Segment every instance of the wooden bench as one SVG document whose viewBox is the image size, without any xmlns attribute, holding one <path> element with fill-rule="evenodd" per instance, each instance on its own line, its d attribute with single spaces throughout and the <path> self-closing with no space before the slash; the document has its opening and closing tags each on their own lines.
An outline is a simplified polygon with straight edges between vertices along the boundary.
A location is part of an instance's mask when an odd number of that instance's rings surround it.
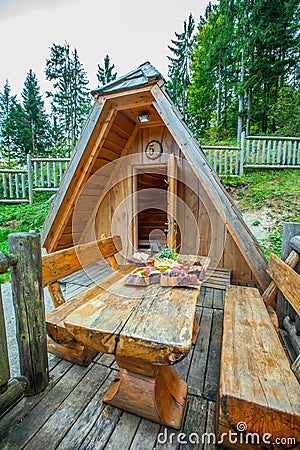
<svg viewBox="0 0 300 450">
<path fill-rule="evenodd" d="M 115 256 L 122 248 L 121 240 L 119 236 L 114 236 L 110 237 L 104 237 L 96 241 L 51 253 L 42 257 L 43 282 L 44 287 L 48 286 L 55 308 L 46 315 L 46 325 L 48 337 L 48 348 L 49 352 L 75 363 L 87 366 L 96 355 L 97 351 L 81 344 L 77 342 L 68 330 L 64 327 L 64 319 L 77 308 L 95 296 L 100 294 L 106 290 L 119 279 L 133 270 L 134 265 L 127 265 L 119 268 Z M 59 280 L 78 271 L 92 263 L 103 260 L 103 258 L 108 261 L 114 272 L 104 279 L 101 283 L 90 288 L 78 295 L 73 299 L 66 302 L 58 281 Z"/>
<path fill-rule="evenodd" d="M 300 388 L 297 378 L 290 368 L 290 364 L 271 321 L 265 304 L 262 297 L 257 289 L 248 287 L 227 285 L 225 301 L 220 380 L 218 395 L 217 433 L 219 442 L 225 447 L 234 449 L 257 448 L 299 448 L 300 438 Z M 268 272 L 273 279 L 296 310 L 300 312 L 300 276 L 290 267 L 274 255 L 271 255 Z M 281 440 L 281 445 L 270 446 L 277 438 Z"/>
</svg>

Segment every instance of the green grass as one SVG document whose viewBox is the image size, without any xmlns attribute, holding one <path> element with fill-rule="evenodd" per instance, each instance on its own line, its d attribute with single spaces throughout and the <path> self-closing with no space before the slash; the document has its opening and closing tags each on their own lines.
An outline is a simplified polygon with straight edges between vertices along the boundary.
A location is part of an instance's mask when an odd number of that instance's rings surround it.
<svg viewBox="0 0 300 450">
<path fill-rule="evenodd" d="M 14 204 L 8 205 L 4 204 L 0 204 L 0 251 L 4 253 L 9 253 L 8 246 L 8 234 L 15 232 L 22 232 L 32 230 L 39 233 L 41 229 L 51 205 L 50 197 L 54 194 L 44 193 L 36 193 L 33 205 L 25 204 Z M 0 275 L 0 284 L 10 279 L 9 273 Z"/>
<path fill-rule="evenodd" d="M 254 211 L 258 212 L 262 209 L 267 209 L 270 215 L 274 217 L 274 228 L 269 235 L 268 239 L 260 242 L 268 259 L 271 252 L 280 256 L 281 250 L 281 239 L 283 222 L 295 222 L 300 223 L 300 170 L 294 169 L 270 170 L 268 169 L 252 170 L 247 170 L 243 177 L 229 177 L 223 180 L 224 184 L 237 203 L 242 212 L 249 211 Z"/>
</svg>

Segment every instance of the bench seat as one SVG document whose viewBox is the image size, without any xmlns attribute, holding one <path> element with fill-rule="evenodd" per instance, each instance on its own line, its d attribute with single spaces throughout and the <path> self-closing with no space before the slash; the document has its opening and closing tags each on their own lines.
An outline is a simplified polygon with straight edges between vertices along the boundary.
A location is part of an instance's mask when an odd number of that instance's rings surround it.
<svg viewBox="0 0 300 450">
<path fill-rule="evenodd" d="M 298 448 L 295 444 L 291 446 L 288 442 L 288 438 L 295 438 L 299 445 L 300 439 L 300 389 L 298 381 L 290 368 L 289 362 L 268 314 L 267 309 L 259 292 L 256 288 L 230 285 L 226 287 L 219 392 L 218 390 L 218 406 L 217 427 L 218 439 L 223 441 L 222 445 L 228 448 Z M 286 438 L 286 444 L 276 447 L 268 446 L 262 440 L 264 436 L 272 442 L 277 438 Z M 229 436 L 229 430 L 233 433 L 241 431 L 245 429 L 242 439 L 239 435 L 238 443 L 233 443 Z M 252 446 L 250 441 L 256 437 L 246 433 L 258 433 L 260 445 Z"/>
<path fill-rule="evenodd" d="M 49 312 L 46 316 L 46 325 L 47 333 L 50 338 L 48 341 L 49 351 L 55 347 L 59 350 L 59 345 L 64 346 L 60 349 L 65 353 L 63 358 L 68 359 L 68 354 L 74 363 L 74 356 L 77 350 L 81 355 L 85 348 L 75 341 L 73 335 L 65 328 L 64 323 L 65 318 L 79 307 L 95 296 L 100 294 L 125 275 L 131 272 L 135 266 L 129 264 L 124 266 L 101 281 L 101 285 L 94 286 L 81 293 Z M 86 365 L 89 359 L 82 356 L 84 360 L 81 364 Z M 98 352 L 92 351 L 94 357 Z"/>
</svg>

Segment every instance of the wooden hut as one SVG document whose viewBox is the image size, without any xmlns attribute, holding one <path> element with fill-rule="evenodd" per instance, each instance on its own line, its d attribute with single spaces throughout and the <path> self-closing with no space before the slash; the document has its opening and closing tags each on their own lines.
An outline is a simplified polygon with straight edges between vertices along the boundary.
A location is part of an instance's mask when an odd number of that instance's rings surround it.
<svg viewBox="0 0 300 450">
<path fill-rule="evenodd" d="M 206 159 L 200 145 L 194 138 L 165 90 L 163 76 L 147 61 L 135 70 L 92 92 L 95 100 L 89 117 L 42 231 L 42 242 L 47 251 L 51 252 L 96 239 L 104 233 L 108 235 L 116 234 L 122 236 L 123 258 L 127 258 L 137 250 L 152 242 L 175 248 L 183 253 L 195 253 L 210 257 L 212 267 L 226 268 L 232 271 L 232 280 L 243 284 L 250 283 L 265 289 L 269 281 L 266 271 L 266 262 L 261 249 L 244 222 L 236 205 L 222 185 L 218 177 Z"/>
<path fill-rule="evenodd" d="M 47 314 L 47 332 L 52 339 L 49 350 L 70 361 L 52 360 L 49 387 L 33 399 L 23 399 L 3 417 L 0 423 L 1 448 L 144 448 L 181 448 L 183 443 L 194 448 L 215 448 L 215 444 L 234 449 L 299 448 L 300 390 L 294 373 L 299 373 L 299 356 L 292 369 L 267 311 L 279 288 L 296 311 L 300 314 L 299 275 L 292 269 L 300 259 L 300 241 L 289 242 L 293 249 L 285 263 L 272 254 L 268 268 L 261 249 L 245 224 L 238 209 L 226 191 L 165 91 L 163 78 L 148 62 L 134 71 L 93 92 L 95 103 L 43 229 L 42 238 L 49 255 L 44 255 L 41 261 L 39 236 L 31 233 L 12 235 L 10 242 L 11 255 L 2 257 L 2 270 L 13 264 L 12 279 L 17 305 L 22 373 L 30 381 L 27 390 L 44 375 L 43 388 L 48 378 L 48 371 L 35 347 L 42 348 L 36 316 L 43 318 L 42 286 L 49 286 L 56 309 Z M 190 288 L 180 291 L 158 287 L 154 296 L 151 284 L 134 297 L 131 285 L 124 295 L 123 276 L 133 270 L 133 266 L 119 268 L 115 257 L 127 260 L 137 249 L 165 245 L 181 252 L 209 256 L 212 268 L 232 270 L 232 285 L 227 283 L 226 290 L 203 286 L 200 292 Z M 99 255 L 110 261 L 112 270 L 100 285 L 83 282 L 82 266 L 98 259 Z M 2 410 L 7 409 L 8 399 L 17 383 L 22 394 L 13 394 L 13 401 L 23 395 L 23 389 L 15 380 L 2 401 Z M 66 288 L 66 303 L 58 279 L 79 289 L 75 295 Z M 6 371 L 0 379 L 2 393 L 9 384 L 9 368 L 6 362 Z M 188 331 L 188 344 L 179 346 L 175 343 L 186 336 L 184 325 Z M 187 383 L 183 382 L 171 366 L 175 363 Z M 93 363 L 84 368 L 72 363 L 88 363 L 94 358 Z M 187 410 L 182 416 L 188 385 Z M 25 339 L 28 326 L 33 339 Z M 177 361 L 184 350 L 187 358 Z M 95 242 L 104 233 L 110 236 Z M 262 296 L 253 284 L 264 290 Z M 269 283 L 267 271 L 275 282 Z M 46 355 L 46 338 L 42 354 Z M 118 374 L 115 361 L 122 369 Z M 164 355 L 172 355 L 167 362 Z M 177 336 L 173 339 L 173 327 Z"/>
</svg>

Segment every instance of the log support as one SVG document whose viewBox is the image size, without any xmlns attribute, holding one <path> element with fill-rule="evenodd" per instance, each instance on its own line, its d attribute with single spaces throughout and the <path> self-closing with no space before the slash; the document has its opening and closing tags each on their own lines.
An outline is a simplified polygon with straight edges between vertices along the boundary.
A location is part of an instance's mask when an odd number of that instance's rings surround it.
<svg viewBox="0 0 300 450">
<path fill-rule="evenodd" d="M 17 260 L 17 264 L 12 267 L 12 287 L 13 299 L 16 317 L 17 337 L 19 351 L 21 375 L 25 376 L 28 381 L 25 393 L 25 395 L 33 395 L 42 391 L 47 385 L 49 381 L 45 317 L 45 312 L 42 279 L 42 266 L 40 236 L 35 233 L 15 233 L 9 235 L 8 239 L 10 252 L 16 256 Z"/>
<path fill-rule="evenodd" d="M 176 429 L 180 429 L 182 420 L 187 393 L 187 384 L 178 374 L 173 366 L 165 366 L 153 365 L 140 360 L 116 356 L 116 361 L 121 368 L 121 370 L 116 379 L 103 398 L 103 402 L 108 403 L 112 405 L 154 421 Z"/>
<path fill-rule="evenodd" d="M 27 381 L 25 377 L 14 378 L 10 379 L 7 385 L 6 391 L 0 394 L 0 416 L 24 396 L 24 391 L 27 386 Z"/>
</svg>

